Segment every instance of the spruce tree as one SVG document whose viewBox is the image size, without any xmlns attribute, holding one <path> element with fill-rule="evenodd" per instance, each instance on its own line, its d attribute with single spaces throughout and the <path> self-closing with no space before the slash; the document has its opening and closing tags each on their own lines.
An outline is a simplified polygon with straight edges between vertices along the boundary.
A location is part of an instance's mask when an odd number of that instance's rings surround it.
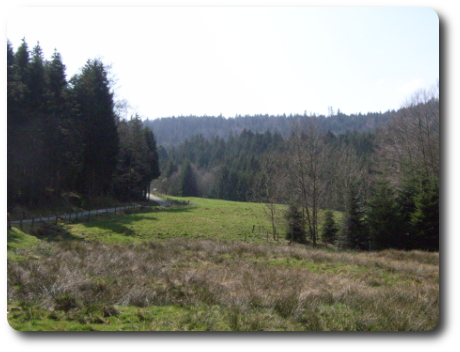
<svg viewBox="0 0 460 352">
<path fill-rule="evenodd" d="M 364 214 L 360 200 L 357 192 L 356 185 L 351 186 L 348 196 L 348 203 L 345 212 L 345 217 L 341 234 L 341 244 L 347 248 L 364 250 L 369 248 L 369 240 L 364 218 Z"/>
<path fill-rule="evenodd" d="M 383 249 L 388 248 L 405 249 L 407 245 L 407 241 L 404 231 L 403 216 L 402 218 L 401 208 L 396 201 L 394 193 L 386 182 L 383 182 L 375 189 L 373 197 L 369 201 L 366 221 L 368 228 L 371 242 L 370 245 L 371 249 Z"/>
<path fill-rule="evenodd" d="M 46 104 L 45 130 L 44 143 L 46 148 L 47 160 L 47 166 L 50 177 L 49 185 L 58 193 L 64 190 L 72 190 L 75 182 L 75 176 L 78 172 L 82 152 L 81 143 L 78 126 L 76 125 L 70 110 L 68 88 L 68 84 L 66 76 L 66 66 L 63 64 L 61 55 L 55 49 L 51 61 L 46 61 L 45 68 L 46 97 L 45 98 Z"/>
<path fill-rule="evenodd" d="M 16 74 L 18 75 L 18 79 L 23 82 L 25 82 L 27 78 L 28 70 L 30 59 L 30 54 L 26 40 L 23 38 L 21 44 L 16 51 L 15 55 L 14 56 L 14 62 Z"/>
<path fill-rule="evenodd" d="M 305 222 L 303 216 L 300 210 L 295 205 L 291 205 L 286 215 L 288 223 L 288 229 L 286 235 L 286 239 L 294 242 L 301 243 L 306 243 Z"/>
<path fill-rule="evenodd" d="M 46 101 L 45 96 L 46 92 L 45 71 L 45 64 L 42 50 L 38 42 L 33 49 L 31 59 L 28 66 L 26 84 L 28 88 L 27 101 L 29 112 L 35 115 L 44 112 L 46 105 Z"/>
<path fill-rule="evenodd" d="M 110 193 L 114 174 L 117 163 L 117 156 L 119 143 L 114 108 L 113 93 L 111 89 L 106 66 L 98 59 L 87 61 L 80 74 L 71 79 L 73 106 L 75 114 L 78 118 L 84 148 L 82 156 L 82 167 L 79 177 L 78 187 L 81 192 L 92 197 Z"/>
<path fill-rule="evenodd" d="M 332 211 L 330 210 L 329 210 L 325 212 L 325 218 L 322 230 L 322 235 L 321 237 L 323 242 L 331 244 L 335 242 L 337 239 L 338 228 L 334 220 L 334 216 Z"/>
<path fill-rule="evenodd" d="M 430 180 L 423 180 L 419 191 L 414 200 L 415 204 L 415 209 L 411 216 L 411 223 L 414 233 L 414 247 L 418 249 L 433 251 L 439 251 L 439 181 L 435 178 Z"/>
<path fill-rule="evenodd" d="M 160 164 L 156 141 L 155 137 L 151 129 L 144 127 L 144 134 L 146 142 L 147 148 L 147 156 L 148 160 L 149 168 L 148 172 L 144 175 L 145 190 L 146 195 L 151 192 L 150 187 L 152 181 L 160 177 L 161 173 L 160 170 Z"/>
</svg>

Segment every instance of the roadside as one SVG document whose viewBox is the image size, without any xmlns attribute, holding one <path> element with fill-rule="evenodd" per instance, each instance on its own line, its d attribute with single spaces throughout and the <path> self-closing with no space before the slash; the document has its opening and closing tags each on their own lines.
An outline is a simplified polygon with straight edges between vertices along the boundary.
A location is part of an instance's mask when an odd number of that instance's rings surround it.
<svg viewBox="0 0 460 352">
<path fill-rule="evenodd" d="M 48 222 L 53 220 L 57 218 L 67 219 L 71 219 L 77 217 L 89 217 L 93 215 L 121 211 L 134 208 L 132 207 L 141 207 L 139 206 L 122 206 L 116 207 L 107 208 L 85 211 L 69 213 L 59 214 L 54 215 L 50 216 L 41 217 L 10 221 L 11 220 L 7 219 L 10 224 L 26 223 L 37 222 Z M 160 206 L 164 207 L 168 207 L 172 206 L 172 204 L 150 194 L 148 198 L 154 201 Z"/>
</svg>

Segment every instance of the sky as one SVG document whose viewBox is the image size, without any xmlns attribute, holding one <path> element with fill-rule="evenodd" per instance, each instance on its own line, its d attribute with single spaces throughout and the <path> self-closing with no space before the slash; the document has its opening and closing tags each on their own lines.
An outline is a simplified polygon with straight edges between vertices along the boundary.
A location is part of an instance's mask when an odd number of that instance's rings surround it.
<svg viewBox="0 0 460 352">
<path fill-rule="evenodd" d="M 143 118 L 198 115 L 233 117 L 237 115 L 272 114 L 329 114 L 329 107 L 347 114 L 385 111 L 400 108 L 415 90 L 431 88 L 439 78 L 439 19 L 435 11 L 427 7 L 350 7 L 346 8 L 290 7 L 200 7 L 112 8 L 30 7 L 13 9 L 7 14 L 6 33 L 15 51 L 24 37 L 31 50 L 39 41 L 46 59 L 50 59 L 55 49 L 62 55 L 68 79 L 78 72 L 88 59 L 100 58 L 110 69 L 116 99 L 126 101 L 130 108 L 123 113 L 128 117 L 136 112 Z"/>
</svg>

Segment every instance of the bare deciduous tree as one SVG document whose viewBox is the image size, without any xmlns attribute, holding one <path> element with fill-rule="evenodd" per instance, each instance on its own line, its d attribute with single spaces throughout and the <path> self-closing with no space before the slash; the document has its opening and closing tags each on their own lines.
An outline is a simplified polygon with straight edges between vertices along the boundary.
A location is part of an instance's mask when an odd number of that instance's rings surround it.
<svg viewBox="0 0 460 352">
<path fill-rule="evenodd" d="M 287 159 L 289 159 L 288 168 L 291 183 L 291 190 L 292 202 L 299 204 L 301 206 L 304 216 L 308 234 L 314 246 L 318 238 L 318 217 L 319 211 L 324 205 L 330 181 L 328 175 L 330 175 L 330 165 L 329 160 L 331 156 L 331 148 L 325 141 L 320 130 L 319 125 L 316 119 L 312 118 L 307 120 L 305 125 L 297 125 L 288 141 Z"/>
<path fill-rule="evenodd" d="M 430 90 L 421 90 L 412 95 L 406 102 L 401 110 L 390 122 L 387 128 L 381 131 L 379 138 L 379 161 L 383 170 L 388 170 L 386 176 L 395 186 L 399 184 L 404 176 L 439 177 L 439 82 L 435 87 Z"/>
<path fill-rule="evenodd" d="M 278 241 L 278 235 L 276 227 L 276 224 L 279 217 L 279 205 L 282 201 L 284 196 L 284 173 L 282 172 L 283 168 L 281 156 L 277 153 L 265 154 L 261 164 L 261 170 L 260 177 L 256 182 L 255 188 L 256 192 L 254 195 L 257 201 L 263 202 L 263 207 L 271 222 L 273 239 Z"/>
<path fill-rule="evenodd" d="M 366 164 L 362 157 L 358 156 L 354 148 L 348 145 L 344 145 L 333 150 L 330 160 L 331 165 L 330 166 L 331 194 L 333 195 L 334 199 L 329 206 L 334 205 L 340 209 L 346 209 L 348 204 L 349 197 L 348 197 L 351 187 L 355 187 L 358 194 L 363 198 L 367 195 L 369 187 L 369 179 L 366 168 Z"/>
</svg>

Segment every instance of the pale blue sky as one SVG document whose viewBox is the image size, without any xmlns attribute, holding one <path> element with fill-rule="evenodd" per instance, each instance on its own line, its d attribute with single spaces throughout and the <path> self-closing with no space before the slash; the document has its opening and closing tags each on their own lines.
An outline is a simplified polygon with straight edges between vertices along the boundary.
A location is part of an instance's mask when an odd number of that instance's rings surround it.
<svg viewBox="0 0 460 352">
<path fill-rule="evenodd" d="M 101 57 L 106 64 L 112 65 L 112 72 L 117 79 L 116 91 L 118 99 L 126 99 L 132 107 L 131 111 L 150 118 L 184 115 L 223 115 L 230 118 L 238 114 L 273 114 L 308 113 L 327 114 L 329 106 L 348 114 L 361 112 L 382 111 L 399 108 L 414 89 L 431 87 L 439 79 L 439 21 L 436 13 L 428 8 L 311 8 L 305 7 L 283 8 L 22 8 L 11 11 L 7 19 L 7 35 L 16 50 L 24 36 L 31 49 L 39 40 L 46 58 L 50 58 L 55 48 L 61 53 L 69 78 L 91 58 Z"/>
</svg>

